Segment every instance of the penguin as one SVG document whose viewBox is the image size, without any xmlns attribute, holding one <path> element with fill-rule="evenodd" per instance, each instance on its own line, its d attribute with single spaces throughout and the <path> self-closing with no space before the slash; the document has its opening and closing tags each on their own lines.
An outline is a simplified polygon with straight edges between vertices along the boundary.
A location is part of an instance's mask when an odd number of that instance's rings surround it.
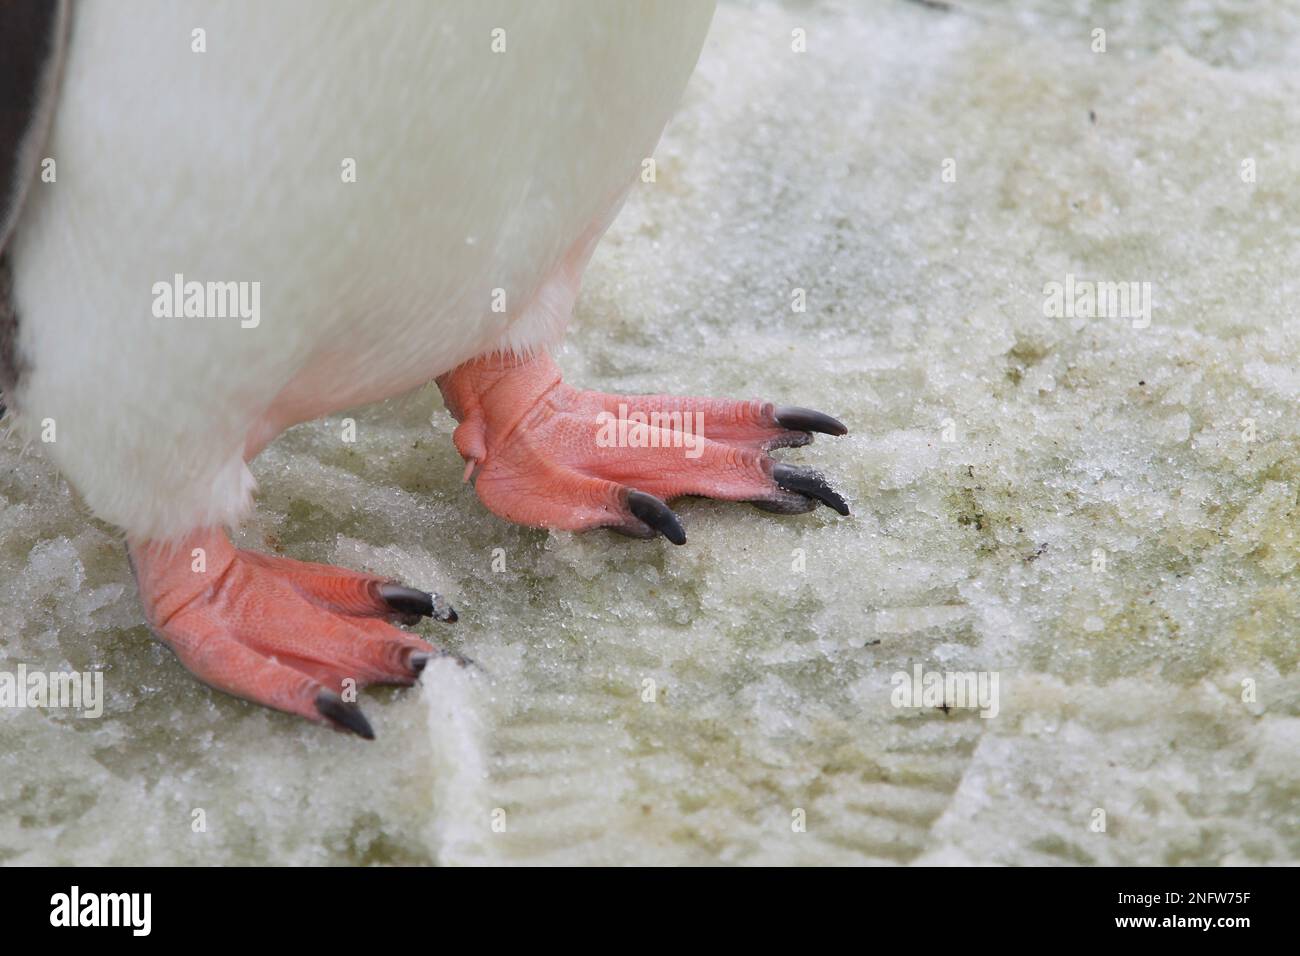
<svg viewBox="0 0 1300 956">
<path fill-rule="evenodd" d="M 0 71 L 0 389 L 18 432 L 53 436 L 40 443 L 96 516 L 121 528 L 147 623 L 193 675 L 215 689 L 369 739 L 374 729 L 343 687 L 414 683 L 438 648 L 401 628 L 427 617 L 453 622 L 456 612 L 438 595 L 368 574 L 235 548 L 228 533 L 252 507 L 251 460 L 287 427 L 436 383 L 457 426 L 452 437 L 481 505 L 510 522 L 572 531 L 603 528 L 684 545 L 684 527 L 666 502 L 687 495 L 748 502 L 780 515 L 849 507 L 819 472 L 779 462 L 767 453 L 847 430 L 829 414 L 765 401 L 605 394 L 569 384 L 549 353 L 563 337 L 588 260 L 652 152 L 694 69 L 713 15 L 713 0 L 455 0 L 275 0 L 141 0 L 126 7 L 103 0 L 7 0 L 0 8 L 5 59 Z"/>
</svg>

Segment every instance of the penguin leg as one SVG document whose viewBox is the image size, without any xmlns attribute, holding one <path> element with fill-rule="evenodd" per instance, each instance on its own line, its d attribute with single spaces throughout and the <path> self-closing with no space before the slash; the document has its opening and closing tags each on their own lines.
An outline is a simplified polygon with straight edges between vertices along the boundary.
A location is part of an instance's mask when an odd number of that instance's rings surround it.
<svg viewBox="0 0 1300 956">
<path fill-rule="evenodd" d="M 440 597 L 374 576 L 329 566 L 295 561 L 234 548 L 224 531 L 203 528 L 179 542 L 130 542 L 129 551 L 147 618 L 158 635 L 199 680 L 227 693 L 371 739 L 374 733 L 350 692 L 370 684 L 412 685 L 430 659 L 443 652 L 392 625 L 391 621 L 409 624 L 427 616 L 454 622 L 456 614 Z"/>
<path fill-rule="evenodd" d="M 664 502 L 686 495 L 750 502 L 767 511 L 789 514 L 811 511 L 820 502 L 846 516 L 848 506 L 819 473 L 774 460 L 768 450 L 808 444 L 814 432 L 843 436 L 848 429 L 830 416 L 812 410 L 761 402 L 654 396 L 621 396 L 577 389 L 565 384 L 552 358 L 542 353 L 526 360 L 492 355 L 464 364 L 437 380 L 450 411 L 460 422 L 453 437 L 466 465 L 465 480 L 476 474 L 477 495 L 491 511 L 518 524 L 572 530 L 607 527 L 638 537 L 664 536 L 677 545 L 686 542 L 679 520 Z"/>
</svg>

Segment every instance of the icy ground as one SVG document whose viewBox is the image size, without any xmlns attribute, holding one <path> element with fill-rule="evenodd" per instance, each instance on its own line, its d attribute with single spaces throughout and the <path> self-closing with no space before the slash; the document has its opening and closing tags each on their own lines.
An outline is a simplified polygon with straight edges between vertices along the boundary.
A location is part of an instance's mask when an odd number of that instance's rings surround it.
<svg viewBox="0 0 1300 956">
<path fill-rule="evenodd" d="M 658 182 L 639 187 L 593 263 L 562 362 L 571 381 L 610 390 L 761 396 L 828 410 L 851 424 L 852 436 L 784 454 L 825 468 L 855 512 L 779 519 L 742 506 L 683 501 L 688 546 L 521 530 L 490 516 L 465 486 L 436 389 L 358 413 L 358 442 L 342 444 L 339 417 L 292 430 L 255 463 L 261 498 L 243 544 L 393 574 L 449 595 L 462 623 L 421 629 L 478 660 L 478 672 L 431 665 L 419 690 L 364 695 L 380 739 L 370 745 L 203 689 L 147 634 L 115 532 L 91 519 L 53 470 L 10 438 L 0 446 L 0 646 L 3 667 L 104 669 L 109 700 L 103 720 L 32 710 L 0 712 L 0 862 L 739 862 L 1255 863 L 1300 860 L 1300 543 L 1296 477 L 1300 462 L 1300 14 L 1293 2 L 968 2 L 956 13 L 885 1 L 722 7 L 683 108 L 658 150 Z M 1000 711 L 893 707 L 891 675 L 922 669 L 997 673 Z M 1044 286 L 1076 279 L 1151 282 L 1151 319 L 1046 316 Z M 1093 52 L 1093 29 L 1106 28 L 1106 53 Z"/>
</svg>

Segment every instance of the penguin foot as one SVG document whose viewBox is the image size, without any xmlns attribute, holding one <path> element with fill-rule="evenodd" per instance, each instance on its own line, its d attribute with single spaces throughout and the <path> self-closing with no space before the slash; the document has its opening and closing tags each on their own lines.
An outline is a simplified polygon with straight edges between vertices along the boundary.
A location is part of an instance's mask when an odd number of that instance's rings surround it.
<svg viewBox="0 0 1300 956">
<path fill-rule="evenodd" d="M 223 531 L 203 528 L 178 543 L 132 542 L 129 551 L 146 614 L 154 630 L 198 680 L 227 693 L 373 740 L 373 730 L 355 701 L 355 690 L 370 684 L 413 685 L 430 659 L 444 652 L 389 623 L 413 624 L 425 616 L 455 622 L 456 612 L 440 597 L 380 578 L 340 568 L 291 560 L 234 548 Z"/>
<path fill-rule="evenodd" d="M 828 415 L 807 409 L 761 402 L 658 396 L 621 396 L 577 389 L 566 385 L 551 357 L 543 353 L 525 361 L 493 356 L 468 363 L 437 379 L 448 407 L 459 423 L 453 438 L 466 464 L 465 479 L 475 475 L 478 498 L 497 515 L 524 525 L 572 530 L 606 527 L 636 537 L 664 536 L 676 545 L 687 540 L 679 519 L 665 502 L 682 495 L 748 502 L 768 511 L 784 514 L 808 512 L 821 503 L 847 517 L 849 506 L 818 472 L 777 461 L 766 454 L 772 449 L 806 445 L 815 433 L 846 435 L 846 426 Z"/>
</svg>

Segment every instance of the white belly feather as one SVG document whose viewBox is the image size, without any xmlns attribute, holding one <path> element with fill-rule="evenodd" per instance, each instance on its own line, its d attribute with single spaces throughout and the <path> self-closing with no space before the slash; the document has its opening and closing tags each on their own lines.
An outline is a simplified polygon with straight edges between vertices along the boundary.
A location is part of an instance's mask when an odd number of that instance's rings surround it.
<svg viewBox="0 0 1300 956">
<path fill-rule="evenodd" d="M 317 2 L 82 2 L 78 9 L 48 155 L 57 162 L 57 182 L 35 185 L 12 247 L 21 352 L 30 366 L 14 402 L 26 429 L 53 418 L 58 439 L 46 448 L 100 516 L 139 536 L 177 535 L 197 525 L 237 521 L 252 489 L 243 454 L 284 425 L 410 389 L 487 350 L 547 345 L 562 333 L 572 283 L 585 241 L 597 237 L 657 140 L 694 66 L 713 7 L 707 0 L 664 2 Z M 260 283 L 260 320 L 254 329 L 234 318 L 158 318 L 153 287 L 178 273 L 193 281 Z M 192 52 L 193 30 L 205 30 L 206 53 Z M 355 182 L 344 182 L 348 160 L 355 161 Z"/>
</svg>

